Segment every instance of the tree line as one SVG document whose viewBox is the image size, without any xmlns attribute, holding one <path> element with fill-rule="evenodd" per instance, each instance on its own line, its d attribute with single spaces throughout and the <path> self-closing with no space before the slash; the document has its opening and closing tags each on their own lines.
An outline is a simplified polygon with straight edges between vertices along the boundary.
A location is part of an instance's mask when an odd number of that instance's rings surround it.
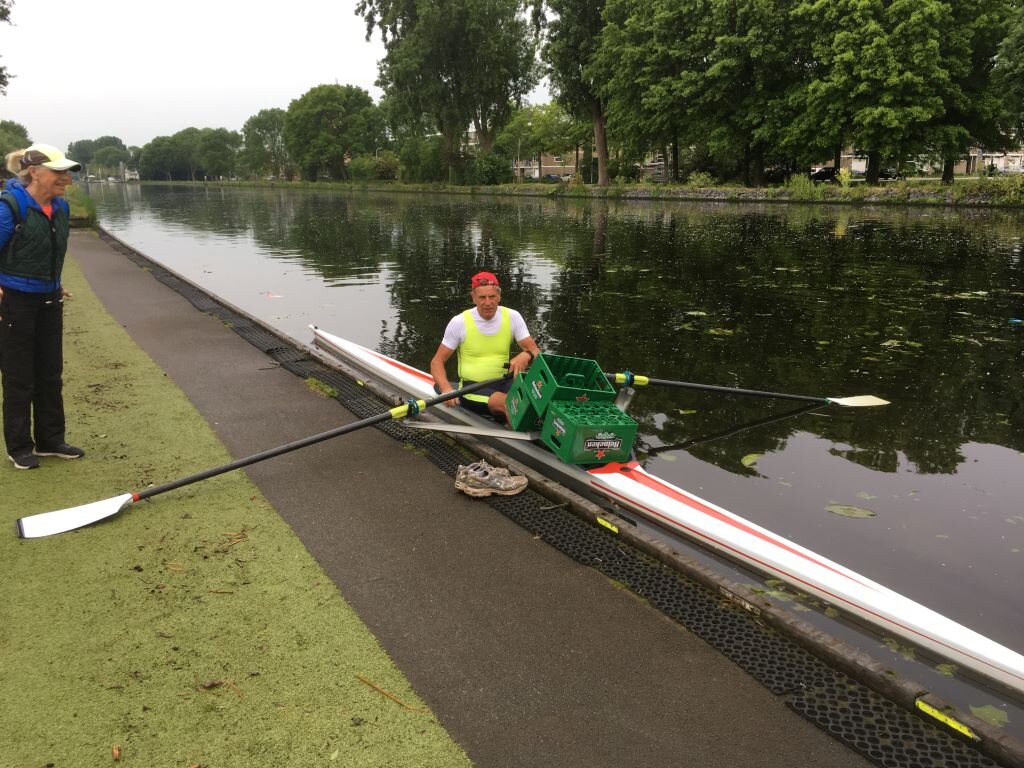
<svg viewBox="0 0 1024 768">
<path fill-rule="evenodd" d="M 581 150 L 581 175 L 600 184 L 636 172 L 637 164 L 652 152 L 669 159 L 672 176 L 680 180 L 694 170 L 755 186 L 830 159 L 838 166 L 841 151 L 851 147 L 867 159 L 867 180 L 874 183 L 883 167 L 922 157 L 943 168 L 943 181 L 952 182 L 954 167 L 973 145 L 996 150 L 1019 145 L 1024 135 L 1024 4 L 1017 0 L 406 0 L 358 0 L 355 10 L 370 34 L 379 33 L 385 43 L 376 81 L 385 94 L 377 104 L 365 90 L 351 85 L 318 85 L 283 108 L 266 109 L 251 117 L 240 130 L 192 128 L 154 139 L 128 158 L 146 179 L 197 179 L 235 176 L 315 179 L 400 179 L 419 182 L 498 183 L 511 180 L 514 161 Z M 525 97 L 546 76 L 554 103 L 530 107 Z"/>
</svg>

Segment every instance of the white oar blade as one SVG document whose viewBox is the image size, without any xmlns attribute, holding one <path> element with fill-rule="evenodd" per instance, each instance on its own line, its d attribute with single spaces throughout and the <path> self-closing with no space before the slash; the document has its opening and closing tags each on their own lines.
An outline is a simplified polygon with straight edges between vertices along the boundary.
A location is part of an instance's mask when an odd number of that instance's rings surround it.
<svg viewBox="0 0 1024 768">
<path fill-rule="evenodd" d="M 133 501 L 133 494 L 128 493 L 115 497 L 75 507 L 23 517 L 17 520 L 18 536 L 26 539 L 50 536 L 83 527 L 114 515 L 127 504 Z"/>
<path fill-rule="evenodd" d="M 867 407 L 888 405 L 889 401 L 877 397 L 872 395 L 857 396 L 838 398 L 826 398 L 830 404 L 834 404 L 849 407 Z"/>
</svg>

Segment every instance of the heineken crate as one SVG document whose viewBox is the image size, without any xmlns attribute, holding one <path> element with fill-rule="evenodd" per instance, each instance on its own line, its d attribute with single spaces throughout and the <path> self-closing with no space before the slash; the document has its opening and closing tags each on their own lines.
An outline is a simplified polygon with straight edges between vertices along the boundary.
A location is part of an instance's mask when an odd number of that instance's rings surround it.
<svg viewBox="0 0 1024 768">
<path fill-rule="evenodd" d="M 542 418 L 531 402 L 527 394 L 525 375 L 519 375 L 515 379 L 507 394 L 506 405 L 509 417 L 509 424 L 513 430 L 530 431 L 541 429 L 542 424 Z"/>
<path fill-rule="evenodd" d="M 628 460 L 637 434 L 637 423 L 612 403 L 598 402 L 554 401 L 549 405 L 545 415 L 541 436 L 542 440 L 563 462 L 571 464 L 587 464 Z"/>
<path fill-rule="evenodd" d="M 616 392 L 597 363 L 593 360 L 549 354 L 541 354 L 532 363 L 526 375 L 526 387 L 529 398 L 538 415 L 543 416 L 549 404 L 554 401 L 576 401 L 580 402 L 599 401 L 607 402 L 615 399 Z"/>
</svg>

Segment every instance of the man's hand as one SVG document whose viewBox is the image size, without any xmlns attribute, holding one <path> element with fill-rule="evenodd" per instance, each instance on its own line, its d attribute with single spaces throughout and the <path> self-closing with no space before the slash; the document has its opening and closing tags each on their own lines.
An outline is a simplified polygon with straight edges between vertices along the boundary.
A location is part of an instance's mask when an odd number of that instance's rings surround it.
<svg viewBox="0 0 1024 768">
<path fill-rule="evenodd" d="M 508 371 L 514 376 L 523 373 L 528 370 L 533 359 L 529 352 L 524 351 L 510 359 Z"/>
</svg>

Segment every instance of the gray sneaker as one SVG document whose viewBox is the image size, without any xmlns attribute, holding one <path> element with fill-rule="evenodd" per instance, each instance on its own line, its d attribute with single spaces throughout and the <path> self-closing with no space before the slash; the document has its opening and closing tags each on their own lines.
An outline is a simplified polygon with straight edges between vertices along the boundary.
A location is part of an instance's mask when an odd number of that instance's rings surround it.
<svg viewBox="0 0 1024 768">
<path fill-rule="evenodd" d="M 528 482 L 525 476 L 511 475 L 507 469 L 493 467 L 485 461 L 481 460 L 467 466 L 459 465 L 455 481 L 455 488 L 473 497 L 485 497 L 493 494 L 504 495 L 515 495 L 526 489 Z"/>
</svg>

